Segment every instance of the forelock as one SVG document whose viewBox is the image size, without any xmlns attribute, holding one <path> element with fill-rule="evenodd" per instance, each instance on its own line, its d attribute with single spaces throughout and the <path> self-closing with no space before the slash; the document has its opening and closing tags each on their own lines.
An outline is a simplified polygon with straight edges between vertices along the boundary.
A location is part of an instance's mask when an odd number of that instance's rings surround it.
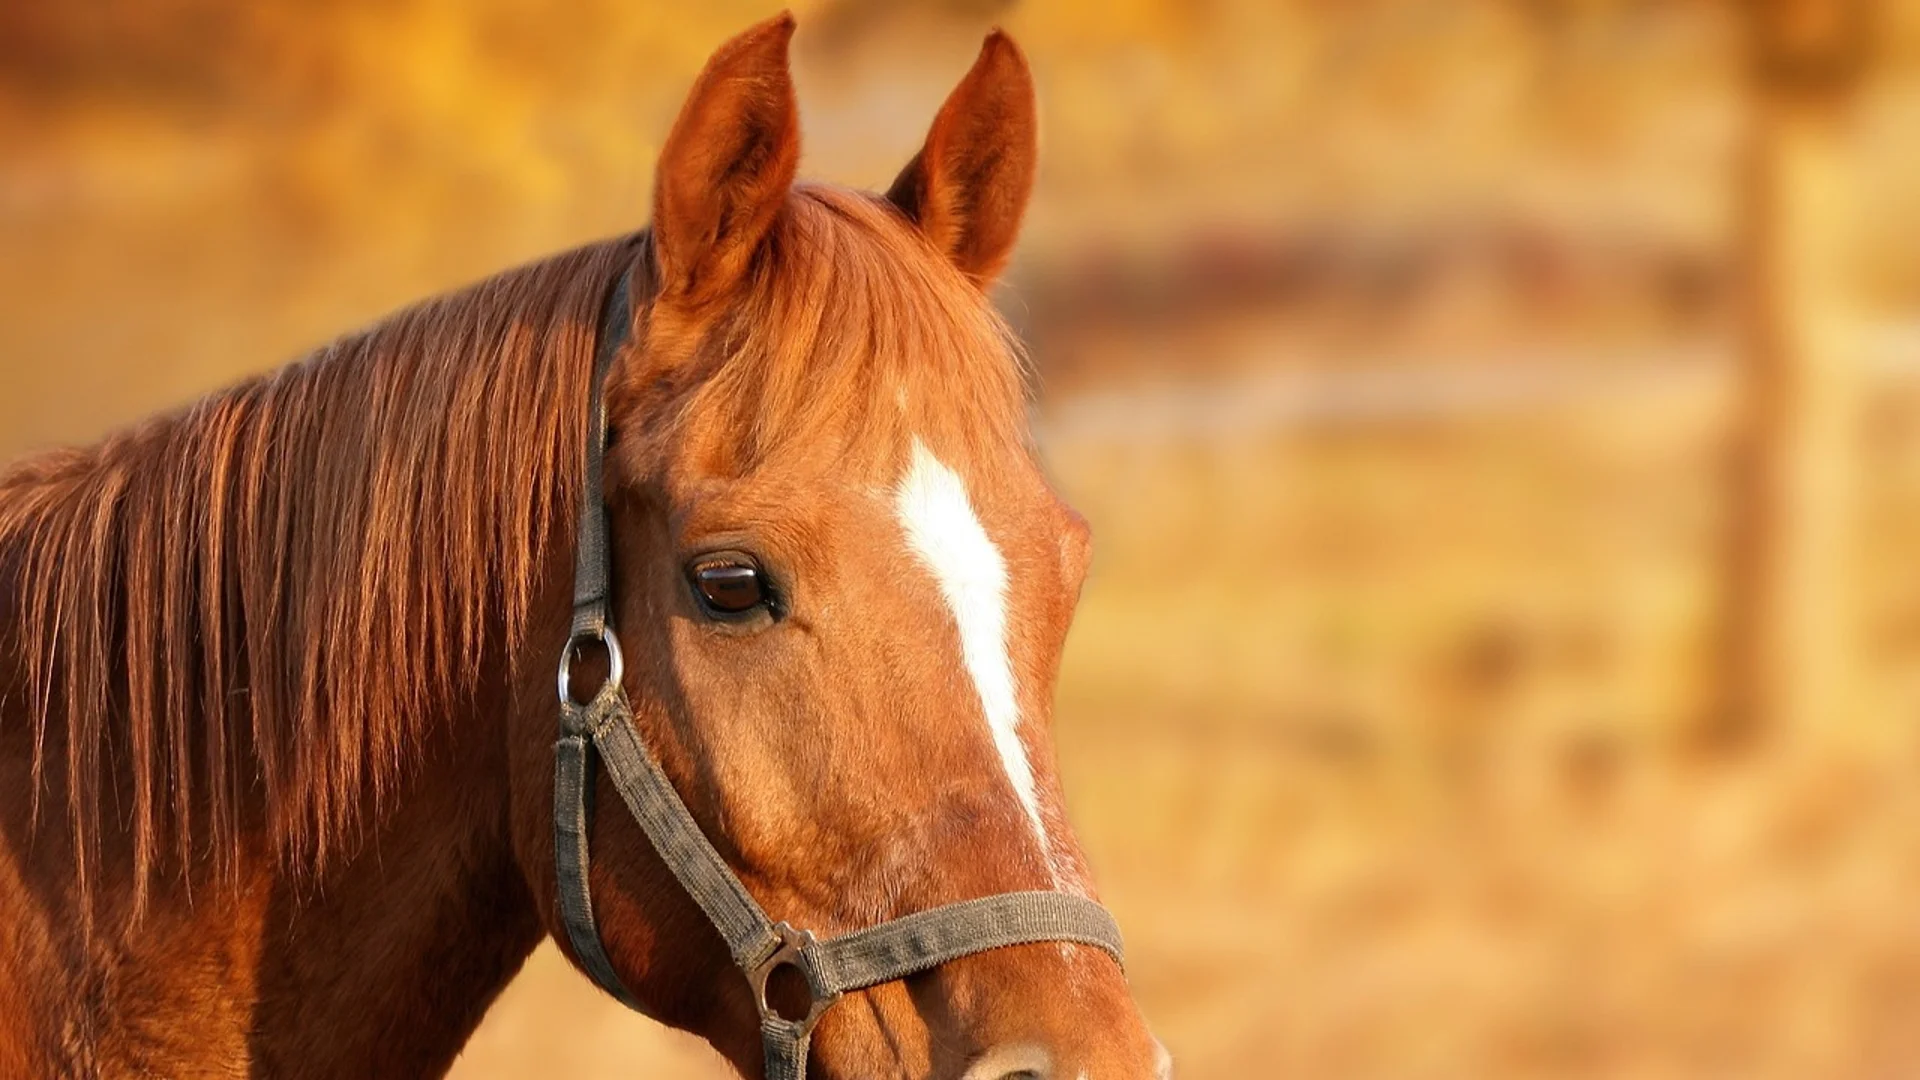
<svg viewBox="0 0 1920 1080">
<path fill-rule="evenodd" d="M 717 435 L 723 447 L 715 466 L 744 475 L 799 441 L 846 456 L 891 456 L 914 435 L 951 445 L 1018 444 L 1024 429 L 1026 370 L 1015 340 L 985 297 L 927 243 L 899 213 L 877 197 L 827 186 L 795 189 L 770 236 L 745 298 L 720 330 L 714 374 L 688 399 L 687 421 Z"/>
</svg>

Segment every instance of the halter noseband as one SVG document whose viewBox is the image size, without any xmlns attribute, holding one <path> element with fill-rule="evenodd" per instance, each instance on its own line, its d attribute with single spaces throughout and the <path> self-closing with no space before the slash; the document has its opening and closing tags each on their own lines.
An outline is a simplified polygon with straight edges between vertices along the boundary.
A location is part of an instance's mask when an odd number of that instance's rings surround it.
<svg viewBox="0 0 1920 1080">
<path fill-rule="evenodd" d="M 560 912 L 576 957 L 599 986 L 630 1007 L 639 1008 L 612 968 L 595 922 L 589 886 L 589 828 L 598 756 L 628 808 L 674 876 L 719 933 L 748 982 L 760 1014 L 767 1080 L 804 1080 L 811 1032 L 823 1014 L 844 993 L 910 977 L 964 956 L 1021 944 L 1065 941 L 1096 947 L 1122 960 L 1121 934 L 1108 911 L 1090 900 L 1056 891 L 1008 893 L 942 906 L 824 941 L 809 932 L 770 920 L 704 835 L 657 762 L 640 741 L 622 685 L 623 660 L 611 621 L 610 541 L 601 484 L 607 435 L 603 382 L 613 358 L 631 334 L 631 269 L 613 285 L 602 316 L 591 391 L 584 495 L 579 528 L 572 629 L 559 665 L 560 735 L 555 748 L 554 836 Z M 573 663 L 580 645 L 601 642 L 609 656 L 609 678 L 589 703 L 574 701 L 570 684 Z M 807 1013 L 797 1019 L 784 1016 L 768 1002 L 768 981 L 783 966 L 804 975 L 811 996 Z"/>
</svg>

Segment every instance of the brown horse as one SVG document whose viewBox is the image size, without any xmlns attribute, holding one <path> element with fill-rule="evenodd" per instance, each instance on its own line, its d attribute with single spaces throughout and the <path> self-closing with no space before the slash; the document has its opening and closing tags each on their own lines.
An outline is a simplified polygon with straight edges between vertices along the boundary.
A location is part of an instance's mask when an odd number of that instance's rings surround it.
<svg viewBox="0 0 1920 1080">
<path fill-rule="evenodd" d="M 887 197 L 794 184 L 799 134 L 782 16 L 725 45 L 698 79 L 661 155 L 650 232 L 569 253 L 408 310 L 288 367 L 82 450 L 27 461 L 0 483 L 0 1076 L 312 1077 L 440 1075 L 533 947 L 561 930 L 555 899 L 553 662 L 566 641 L 600 308 L 615 280 L 632 278 L 632 330 L 605 381 L 609 436 L 604 487 L 633 724 L 714 846 L 767 913 L 832 934 L 997 892 L 1092 888 L 1063 812 L 1048 730 L 1051 689 L 1090 550 L 1086 525 L 1051 492 L 1030 454 L 1018 355 L 983 294 L 1007 259 L 1031 187 L 1036 153 L 1032 80 L 1016 46 L 996 32 Z M 850 996 L 823 1020 L 811 1049 L 818 1076 L 1126 1079 L 1167 1075 L 1116 963 L 1097 948 L 1035 943 L 986 952 Z M 629 814 L 608 798 L 592 816 L 592 889 L 607 958 L 641 1009 L 708 1040 L 749 1076 L 761 1072 L 757 1005 L 716 935 Z"/>
</svg>

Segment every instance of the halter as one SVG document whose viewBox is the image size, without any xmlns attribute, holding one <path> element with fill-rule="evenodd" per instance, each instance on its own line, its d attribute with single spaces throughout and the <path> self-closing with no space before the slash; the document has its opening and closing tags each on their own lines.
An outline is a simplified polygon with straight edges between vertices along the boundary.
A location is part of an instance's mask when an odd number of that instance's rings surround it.
<svg viewBox="0 0 1920 1080">
<path fill-rule="evenodd" d="M 589 831 L 597 757 L 668 869 L 715 927 L 747 981 L 759 1011 L 768 1080 L 804 1080 L 811 1032 L 827 1010 L 845 993 L 907 978 L 969 955 L 1021 944 L 1068 942 L 1097 947 L 1122 960 L 1121 934 L 1109 913 L 1093 901 L 1060 892 L 1005 893 L 939 907 L 827 940 L 768 917 L 710 843 L 639 736 L 622 685 L 624 662 L 611 619 L 610 543 L 602 485 L 607 433 L 603 384 L 612 360 L 631 334 L 631 269 L 613 285 L 602 315 L 591 390 L 584 495 L 579 528 L 572 628 L 559 665 L 560 736 L 555 747 L 554 833 L 560 912 L 575 955 L 596 984 L 631 1008 L 639 1008 L 612 968 L 595 921 L 589 885 Z M 607 680 L 590 702 L 574 700 L 569 681 L 580 646 L 600 642 L 610 660 Z M 786 1017 L 768 1002 L 768 980 L 784 966 L 803 975 L 811 997 L 804 1016 Z"/>
</svg>

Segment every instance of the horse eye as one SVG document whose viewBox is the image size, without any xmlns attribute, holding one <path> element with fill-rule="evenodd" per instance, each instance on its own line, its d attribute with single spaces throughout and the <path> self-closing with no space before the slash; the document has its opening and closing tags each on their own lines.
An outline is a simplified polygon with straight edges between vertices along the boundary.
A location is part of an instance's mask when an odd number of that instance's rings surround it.
<svg viewBox="0 0 1920 1080">
<path fill-rule="evenodd" d="M 743 614 L 766 603 L 767 595 L 759 570 L 751 565 L 732 563 L 711 563 L 694 567 L 692 574 L 693 583 L 706 605 L 713 610 L 725 614 Z"/>
</svg>

